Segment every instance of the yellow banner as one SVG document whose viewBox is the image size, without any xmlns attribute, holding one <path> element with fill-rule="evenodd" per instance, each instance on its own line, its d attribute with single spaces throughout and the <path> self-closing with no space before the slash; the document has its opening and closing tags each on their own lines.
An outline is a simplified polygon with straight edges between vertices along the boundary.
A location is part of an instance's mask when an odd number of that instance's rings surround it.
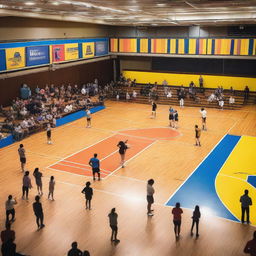
<svg viewBox="0 0 256 256">
<path fill-rule="evenodd" d="M 73 43 L 75 44 L 65 44 L 65 60 L 71 60 L 78 59 L 79 57 L 78 43 Z"/>
<path fill-rule="evenodd" d="M 6 49 L 6 64 L 7 70 L 13 69 L 17 69 L 25 67 L 25 47 L 20 47 L 18 48 L 12 48 Z"/>
<path fill-rule="evenodd" d="M 95 56 L 95 51 L 94 42 L 89 42 L 91 43 L 82 43 L 83 58 L 90 58 Z"/>
</svg>

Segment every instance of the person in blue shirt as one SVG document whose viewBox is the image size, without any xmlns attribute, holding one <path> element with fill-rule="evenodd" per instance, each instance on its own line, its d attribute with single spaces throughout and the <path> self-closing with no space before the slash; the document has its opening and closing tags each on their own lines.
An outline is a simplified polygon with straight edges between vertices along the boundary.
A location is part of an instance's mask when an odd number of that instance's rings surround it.
<svg viewBox="0 0 256 256">
<path fill-rule="evenodd" d="M 94 181 L 95 179 L 95 175 L 97 172 L 98 177 L 98 180 L 100 180 L 100 162 L 98 158 L 97 159 L 97 154 L 95 153 L 93 158 L 90 159 L 89 164 L 92 168 L 93 178 Z"/>
</svg>

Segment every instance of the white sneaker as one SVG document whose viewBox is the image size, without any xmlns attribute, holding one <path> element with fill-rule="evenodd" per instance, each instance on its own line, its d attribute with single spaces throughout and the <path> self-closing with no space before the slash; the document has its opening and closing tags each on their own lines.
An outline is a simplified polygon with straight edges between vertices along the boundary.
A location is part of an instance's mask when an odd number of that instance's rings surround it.
<svg viewBox="0 0 256 256">
<path fill-rule="evenodd" d="M 154 216 L 154 214 L 152 213 L 147 213 L 148 216 Z"/>
</svg>

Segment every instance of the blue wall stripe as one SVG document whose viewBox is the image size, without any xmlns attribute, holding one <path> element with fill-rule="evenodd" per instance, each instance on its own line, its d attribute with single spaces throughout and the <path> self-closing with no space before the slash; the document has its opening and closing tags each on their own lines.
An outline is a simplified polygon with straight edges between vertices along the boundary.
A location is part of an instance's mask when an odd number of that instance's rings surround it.
<svg viewBox="0 0 256 256">
<path fill-rule="evenodd" d="M 140 51 L 140 39 L 137 39 L 137 53 L 141 52 Z"/>
<path fill-rule="evenodd" d="M 0 50 L 0 71 L 5 70 L 6 70 L 6 59 L 5 50 Z"/>
<path fill-rule="evenodd" d="M 15 142 L 12 135 L 10 135 L 0 140 L 0 148 L 2 148 L 12 144 Z"/>
<path fill-rule="evenodd" d="M 196 54 L 199 54 L 199 39 L 196 39 Z"/>
<path fill-rule="evenodd" d="M 254 40 L 253 39 L 249 39 L 249 53 L 247 54 L 252 55 L 253 53 L 253 46 Z"/>
<path fill-rule="evenodd" d="M 189 39 L 185 39 L 184 42 L 185 40 L 185 44 L 184 47 L 185 45 L 184 53 L 187 54 L 189 53 Z"/>
<path fill-rule="evenodd" d="M 193 209 L 196 205 L 200 205 L 200 207 L 206 207 L 212 210 L 215 215 L 229 219 L 237 221 L 237 219 L 223 204 L 219 198 L 216 191 L 215 184 L 215 180 L 217 176 L 219 171 L 239 141 L 241 137 L 232 135 L 226 135 L 206 158 L 197 168 L 193 174 L 189 178 L 180 188 L 169 200 L 167 203 L 168 206 L 174 206 L 176 202 L 180 202 L 182 207 Z"/>
<path fill-rule="evenodd" d="M 80 43 L 78 44 L 79 58 L 83 58 L 82 45 L 82 43 Z"/>
<path fill-rule="evenodd" d="M 179 42 L 177 38 L 176 40 L 176 54 L 178 54 L 179 46 Z"/>
<path fill-rule="evenodd" d="M 212 39 L 212 45 L 211 54 L 214 55 L 215 49 L 215 39 Z"/>
<path fill-rule="evenodd" d="M 168 39 L 167 42 L 167 53 L 170 53 L 170 39 Z"/>
<path fill-rule="evenodd" d="M 231 40 L 230 54 L 230 55 L 234 55 L 234 39 Z"/>
<path fill-rule="evenodd" d="M 38 41 L 20 42 L 4 43 L 0 43 L 0 49 L 10 48 L 21 47 L 33 46 L 44 45 L 64 44 L 71 43 L 76 43 L 89 42 L 108 41 L 108 38 L 96 38 L 92 39 L 70 39 L 52 40 Z"/>
</svg>

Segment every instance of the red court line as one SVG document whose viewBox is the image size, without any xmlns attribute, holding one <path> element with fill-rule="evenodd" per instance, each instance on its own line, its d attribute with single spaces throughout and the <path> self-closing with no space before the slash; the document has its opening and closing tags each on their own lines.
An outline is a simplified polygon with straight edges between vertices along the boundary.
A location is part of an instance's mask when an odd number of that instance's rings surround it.
<svg viewBox="0 0 256 256">
<path fill-rule="evenodd" d="M 119 168 L 120 168 L 120 157 L 117 145 L 119 141 L 123 141 L 128 140 L 128 144 L 129 148 L 126 152 L 126 162 L 141 152 L 156 141 L 156 137 L 162 139 L 167 138 L 167 139 L 176 137 L 180 134 L 178 132 L 169 128 L 154 128 L 152 129 L 142 129 L 130 130 L 122 131 L 122 134 L 117 134 L 107 138 L 97 143 L 67 157 L 48 167 L 55 170 L 87 176 L 92 176 L 91 168 L 88 164 L 89 160 L 94 155 L 92 154 L 97 153 L 100 161 L 101 174 L 102 178 L 106 177 Z"/>
</svg>

